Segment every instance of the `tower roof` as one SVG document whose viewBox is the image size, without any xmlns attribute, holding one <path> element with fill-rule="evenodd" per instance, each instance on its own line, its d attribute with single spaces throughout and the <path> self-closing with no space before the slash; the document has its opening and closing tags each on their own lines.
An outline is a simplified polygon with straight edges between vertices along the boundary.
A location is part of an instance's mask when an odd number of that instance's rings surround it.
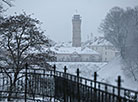
<svg viewBox="0 0 138 102">
<path fill-rule="evenodd" d="M 73 17 L 73 20 L 80 20 L 81 16 L 79 14 L 75 14 Z"/>
</svg>

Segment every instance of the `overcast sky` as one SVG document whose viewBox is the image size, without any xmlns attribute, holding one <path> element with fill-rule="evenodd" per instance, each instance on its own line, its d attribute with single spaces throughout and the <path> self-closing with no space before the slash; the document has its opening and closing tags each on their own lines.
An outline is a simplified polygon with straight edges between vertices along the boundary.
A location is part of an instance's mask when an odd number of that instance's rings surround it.
<svg viewBox="0 0 138 102">
<path fill-rule="evenodd" d="M 15 6 L 9 9 L 7 13 L 9 14 L 13 14 L 15 12 L 21 13 L 24 11 L 28 14 L 34 14 L 34 17 L 38 18 L 42 23 L 43 21 L 42 28 L 44 30 L 46 30 L 45 34 L 49 36 L 52 40 L 57 41 L 71 41 L 72 39 L 72 18 L 75 13 L 76 15 L 76 9 L 78 13 L 79 14 L 80 14 L 82 18 L 82 27 L 81 25 L 82 30 L 81 34 L 83 42 L 84 41 L 87 39 L 87 35 L 91 35 L 89 34 L 92 33 L 95 35 L 100 35 L 98 32 L 98 28 L 102 20 L 103 19 L 104 19 L 107 13 L 112 7 L 117 6 L 124 8 L 130 6 L 128 7 L 133 7 L 137 5 L 138 5 L 138 0 L 15 0 L 15 2 L 13 2 Z"/>
</svg>

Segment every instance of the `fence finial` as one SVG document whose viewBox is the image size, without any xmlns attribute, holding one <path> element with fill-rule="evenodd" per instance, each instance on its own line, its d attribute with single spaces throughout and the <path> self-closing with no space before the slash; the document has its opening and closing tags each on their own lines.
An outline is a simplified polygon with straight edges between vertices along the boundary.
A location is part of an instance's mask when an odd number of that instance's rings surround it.
<svg viewBox="0 0 138 102">
<path fill-rule="evenodd" d="M 56 72 L 56 67 L 55 63 L 53 67 L 54 73 Z"/>
<path fill-rule="evenodd" d="M 94 71 L 94 81 L 98 80 L 97 79 L 97 75 L 98 76 L 96 71 L 95 73 Z"/>
<path fill-rule="evenodd" d="M 121 83 L 125 81 L 121 79 L 121 75 L 120 77 L 119 75 L 117 80 L 114 80 L 117 82 L 117 86 L 120 87 L 121 87 Z"/>
<path fill-rule="evenodd" d="M 77 76 L 79 76 L 80 72 L 78 67 L 76 72 L 77 74 Z"/>
<path fill-rule="evenodd" d="M 64 73 L 68 72 L 67 71 L 67 67 L 65 65 L 64 67 Z"/>
</svg>

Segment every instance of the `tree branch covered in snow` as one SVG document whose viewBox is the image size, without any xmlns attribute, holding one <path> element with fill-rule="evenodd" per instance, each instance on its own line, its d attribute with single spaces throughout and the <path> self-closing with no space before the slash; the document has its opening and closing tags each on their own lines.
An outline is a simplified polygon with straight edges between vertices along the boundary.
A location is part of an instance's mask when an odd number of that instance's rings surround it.
<svg viewBox="0 0 138 102">
<path fill-rule="evenodd" d="M 3 5 L 5 4 L 9 6 L 10 7 L 14 6 L 13 5 L 12 1 L 13 3 L 13 0 L 0 0 L 0 12 L 1 14 L 4 10 L 4 6 Z"/>
<path fill-rule="evenodd" d="M 133 76 L 135 80 L 138 80 L 138 75 L 137 77 L 138 69 L 138 63 L 137 65 L 138 59 L 138 7 L 132 8 L 123 9 L 118 7 L 113 7 L 107 15 L 103 22 L 101 24 L 100 29 L 104 34 L 106 39 L 111 42 L 114 46 L 120 50 L 120 53 L 125 63 L 126 67 Z"/>
<path fill-rule="evenodd" d="M 24 13 L 23 14 L 11 16 L 3 19 L 0 23 L 0 44 L 1 48 L 0 59 L 1 67 L 10 79 L 11 79 L 11 76 L 9 72 L 14 72 L 13 79 L 12 79 L 10 84 L 11 86 L 10 90 L 12 90 L 13 85 L 15 87 L 16 84 L 15 84 L 19 76 L 20 71 L 24 69 L 25 62 L 26 63 L 27 63 L 31 66 L 38 66 L 38 68 L 42 68 L 48 70 L 51 68 L 49 64 L 47 64 L 48 59 L 49 60 L 53 60 L 53 57 L 55 56 L 50 56 L 48 52 L 44 51 L 44 48 L 46 48 L 50 46 L 49 41 L 49 39 L 45 36 L 43 31 L 40 29 L 39 24 L 40 26 L 40 21 L 36 19 L 31 18 L 31 15 L 28 15 Z"/>
<path fill-rule="evenodd" d="M 0 0 L 9 6 L 12 7 L 13 5 L 11 2 L 14 0 Z"/>
</svg>

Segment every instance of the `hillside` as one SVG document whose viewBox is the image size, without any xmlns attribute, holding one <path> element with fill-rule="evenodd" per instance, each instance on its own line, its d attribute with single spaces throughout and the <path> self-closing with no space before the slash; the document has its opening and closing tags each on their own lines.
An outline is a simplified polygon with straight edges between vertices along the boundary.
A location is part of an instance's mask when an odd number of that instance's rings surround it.
<svg viewBox="0 0 138 102">
<path fill-rule="evenodd" d="M 122 60 L 120 56 L 116 58 L 110 62 L 102 68 L 100 69 L 102 70 L 98 71 L 99 78 L 98 76 L 99 81 L 105 82 L 113 85 L 117 85 L 117 82 L 115 80 L 117 79 L 118 75 L 120 75 L 123 81 L 122 83 L 122 87 L 131 89 L 136 90 L 138 90 L 138 82 L 134 81 L 134 79 L 126 74 L 122 68 L 123 67 L 122 62 Z"/>
</svg>

